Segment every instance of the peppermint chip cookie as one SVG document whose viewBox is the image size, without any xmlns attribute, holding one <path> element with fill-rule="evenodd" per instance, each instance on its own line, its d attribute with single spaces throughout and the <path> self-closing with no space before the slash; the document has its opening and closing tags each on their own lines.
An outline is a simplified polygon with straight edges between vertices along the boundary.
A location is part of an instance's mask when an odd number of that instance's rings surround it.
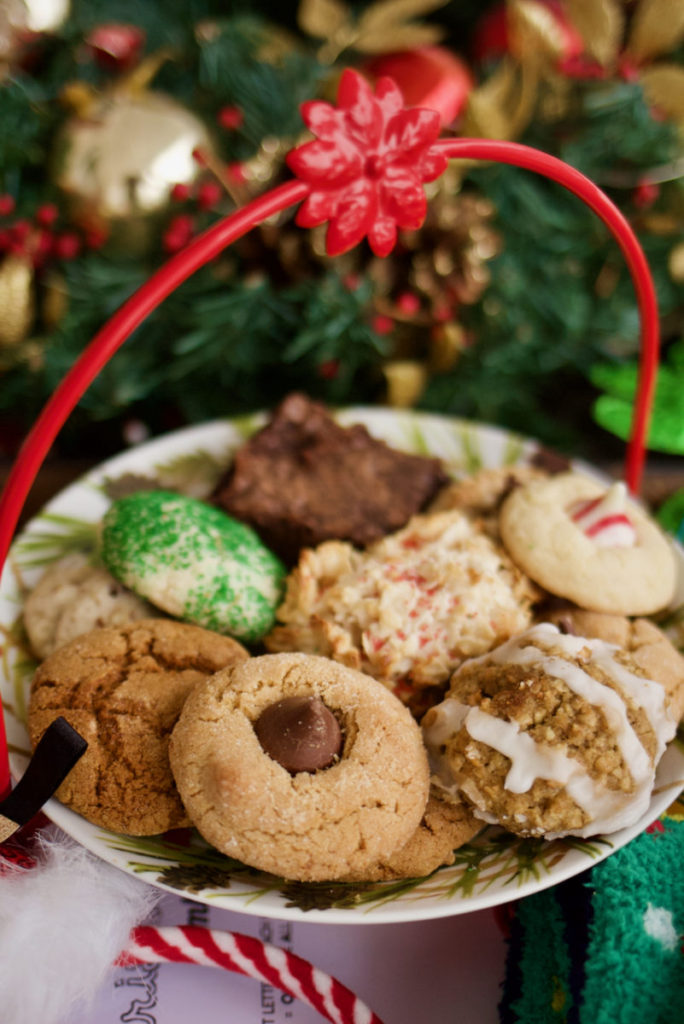
<svg viewBox="0 0 684 1024">
<path fill-rule="evenodd" d="M 504 551 L 459 510 L 414 516 L 405 528 L 360 552 L 347 543 L 328 541 L 303 553 L 296 569 L 288 577 L 285 600 L 277 612 L 278 625 L 264 640 L 269 650 L 300 650 L 323 654 L 377 678 L 407 701 L 417 688 L 445 685 L 452 671 L 467 657 L 481 654 L 531 623 L 530 603 L 538 591 L 513 564 Z"/>
<path fill-rule="evenodd" d="M 111 573 L 126 586 L 172 616 L 248 642 L 259 640 L 272 626 L 285 574 L 284 566 L 262 543 L 252 529 L 200 500 L 166 491 L 141 491 L 115 501 L 104 517 L 102 535 L 102 559 Z"/>
<path fill-rule="evenodd" d="M 76 637 L 93 629 L 120 625 L 157 614 L 152 606 L 127 589 L 102 567 L 91 564 L 87 556 L 79 552 L 72 552 L 47 569 L 27 598 L 24 605 L 23 621 L 32 650 L 39 659 L 44 659 L 56 649 Z"/>
<path fill-rule="evenodd" d="M 647 810 L 659 759 L 675 732 L 675 721 L 666 709 L 665 689 L 647 674 L 631 654 L 602 640 L 561 634 L 555 625 L 542 622 L 480 658 L 469 660 L 454 674 L 446 700 L 428 711 L 423 721 L 424 736 L 434 764 L 436 784 L 468 801 L 477 817 L 523 836 L 588 836 L 616 831 L 637 821 Z"/>
<path fill-rule="evenodd" d="M 617 483 L 609 489 L 579 473 L 565 473 L 545 480 L 532 482 L 514 490 L 504 502 L 500 515 L 500 529 L 503 542 L 511 557 L 524 572 L 550 593 L 565 598 L 588 610 L 624 615 L 646 615 L 661 609 L 671 601 L 675 591 L 676 565 L 672 547 L 659 528 L 640 507 L 626 498 L 624 485 Z"/>
<path fill-rule="evenodd" d="M 421 823 L 428 799 L 428 766 L 420 731 L 407 709 L 379 682 L 325 658 L 297 653 L 266 654 L 231 666 L 200 685 L 191 694 L 172 733 L 169 756 L 176 783 L 189 816 L 204 838 L 222 852 L 254 867 L 288 878 L 309 881 L 357 877 L 406 844 Z"/>
<path fill-rule="evenodd" d="M 248 658 L 247 652 L 236 641 L 188 624 L 162 619 L 147 619 L 120 627 L 94 630 L 59 648 L 40 665 L 33 680 L 28 715 L 28 730 L 34 747 L 49 724 L 61 715 L 89 742 L 87 750 L 56 793 L 60 801 L 99 826 L 130 835 L 150 835 L 189 823 L 175 787 L 168 761 L 168 737 L 189 692 L 208 676 L 234 662 Z"/>
</svg>

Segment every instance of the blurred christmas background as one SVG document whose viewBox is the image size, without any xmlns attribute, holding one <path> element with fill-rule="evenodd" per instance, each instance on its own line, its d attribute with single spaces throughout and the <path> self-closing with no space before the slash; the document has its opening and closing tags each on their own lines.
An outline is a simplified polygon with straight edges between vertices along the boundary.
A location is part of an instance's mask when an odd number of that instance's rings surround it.
<svg viewBox="0 0 684 1024">
<path fill-rule="evenodd" d="M 634 226 L 652 267 L 662 318 L 663 352 L 649 447 L 667 459 L 684 453 L 684 0 L 456 0 L 303 1 L 298 4 L 186 0 L 0 0 L 0 446 L 10 459 L 46 399 L 99 327 L 156 267 L 203 229 L 250 198 L 290 177 L 283 155 L 306 136 L 298 105 L 311 97 L 333 98 L 341 68 L 353 66 L 372 79 L 390 73 L 410 103 L 439 110 L 445 133 L 520 140 L 567 160 L 602 186 Z M 390 257 L 378 260 L 365 245 L 332 261 L 323 254 L 322 235 L 295 228 L 291 212 L 251 234 L 179 288 L 116 355 L 88 391 L 58 439 L 57 456 L 95 459 L 180 424 L 264 408 L 295 387 L 333 404 L 381 403 L 438 411 L 503 425 L 592 460 L 620 459 L 629 424 L 639 342 L 637 310 L 628 271 L 605 227 L 579 200 L 542 178 L 508 167 L 453 161 L 447 173 L 430 187 L 429 218 L 420 233 L 404 233 Z"/>
</svg>

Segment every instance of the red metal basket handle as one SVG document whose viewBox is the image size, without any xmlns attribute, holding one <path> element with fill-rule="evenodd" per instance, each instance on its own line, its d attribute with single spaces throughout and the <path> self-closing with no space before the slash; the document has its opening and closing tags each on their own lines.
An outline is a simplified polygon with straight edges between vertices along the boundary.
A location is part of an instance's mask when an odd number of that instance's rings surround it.
<svg viewBox="0 0 684 1024">
<path fill-rule="evenodd" d="M 386 256 L 392 247 L 397 227 L 419 227 L 426 212 L 421 182 L 437 178 L 450 158 L 496 161 L 527 169 L 554 180 L 579 197 L 602 219 L 617 241 L 627 263 L 638 301 L 641 346 L 637 395 L 625 465 L 625 481 L 633 493 L 639 493 L 659 354 L 659 319 L 654 285 L 644 253 L 631 227 L 613 202 L 588 178 L 559 159 L 531 147 L 509 142 L 467 138 L 439 139 L 439 116 L 433 111 L 404 109 L 398 87 L 389 79 L 380 79 L 374 93 L 358 73 L 348 70 L 342 75 L 337 107 L 316 101 L 303 105 L 303 116 L 318 138 L 289 154 L 288 163 L 302 176 L 273 189 L 211 227 L 163 265 L 105 324 L 60 383 L 29 433 L 13 465 L 0 500 L 0 571 L 4 564 L 21 510 L 41 465 L 64 422 L 96 375 L 145 318 L 177 287 L 207 262 L 268 218 L 304 200 L 297 222 L 312 225 L 329 219 L 328 252 L 342 252 L 366 233 L 375 251 Z M 0 798 L 10 783 L 0 734 Z"/>
</svg>

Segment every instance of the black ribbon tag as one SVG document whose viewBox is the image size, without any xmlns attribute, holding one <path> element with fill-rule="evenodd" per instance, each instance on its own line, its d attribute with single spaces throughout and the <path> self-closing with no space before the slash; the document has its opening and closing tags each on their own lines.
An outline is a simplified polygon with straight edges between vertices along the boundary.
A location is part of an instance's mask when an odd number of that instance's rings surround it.
<svg viewBox="0 0 684 1024">
<path fill-rule="evenodd" d="M 0 804 L 0 842 L 5 840 L 18 828 L 28 823 L 55 792 L 88 747 L 87 741 L 61 716 L 51 723 L 39 741 L 24 774 L 10 794 Z"/>
</svg>

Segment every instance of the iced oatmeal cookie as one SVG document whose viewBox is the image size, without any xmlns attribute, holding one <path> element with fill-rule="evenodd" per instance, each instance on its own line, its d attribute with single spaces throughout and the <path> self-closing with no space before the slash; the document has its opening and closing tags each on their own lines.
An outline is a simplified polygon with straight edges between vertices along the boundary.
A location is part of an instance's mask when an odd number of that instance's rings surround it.
<svg viewBox="0 0 684 1024">
<path fill-rule="evenodd" d="M 97 629 L 79 637 L 54 652 L 38 668 L 32 685 L 28 717 L 29 736 L 34 747 L 49 724 L 61 714 L 86 740 L 89 747 L 56 793 L 60 801 L 93 823 L 116 832 L 134 835 L 154 834 L 189 823 L 175 787 L 168 760 L 168 736 L 191 689 L 208 676 L 230 664 L 249 657 L 246 651 L 238 642 L 192 625 L 161 619 L 148 619 L 117 628 Z"/>
<path fill-rule="evenodd" d="M 558 625 L 562 632 L 599 639 L 614 644 L 627 651 L 645 674 L 659 681 L 664 688 L 670 712 L 677 722 L 684 718 L 684 657 L 676 648 L 665 633 L 652 620 L 641 618 L 631 619 L 627 617 L 587 611 L 574 606 L 562 604 L 548 611 L 547 620 Z"/>
<path fill-rule="evenodd" d="M 437 784 L 468 801 L 477 817 L 523 836 L 591 835 L 615 831 L 637 821 L 648 807 L 657 763 L 675 730 L 675 721 L 667 711 L 664 688 L 644 671 L 631 654 L 602 640 L 561 634 L 555 625 L 542 622 L 478 659 L 467 662 L 455 673 L 446 699 L 427 713 L 423 721 L 424 736 L 434 764 Z"/>
<path fill-rule="evenodd" d="M 324 658 L 298 653 L 262 655 L 223 670 L 193 690 L 172 733 L 169 754 L 174 777 L 188 814 L 204 838 L 219 850 L 261 870 L 304 881 L 340 879 L 351 874 L 363 878 L 365 871 L 407 843 L 422 821 L 428 796 L 428 766 L 420 730 L 405 707 L 384 687 L 367 676 Z"/>
</svg>

